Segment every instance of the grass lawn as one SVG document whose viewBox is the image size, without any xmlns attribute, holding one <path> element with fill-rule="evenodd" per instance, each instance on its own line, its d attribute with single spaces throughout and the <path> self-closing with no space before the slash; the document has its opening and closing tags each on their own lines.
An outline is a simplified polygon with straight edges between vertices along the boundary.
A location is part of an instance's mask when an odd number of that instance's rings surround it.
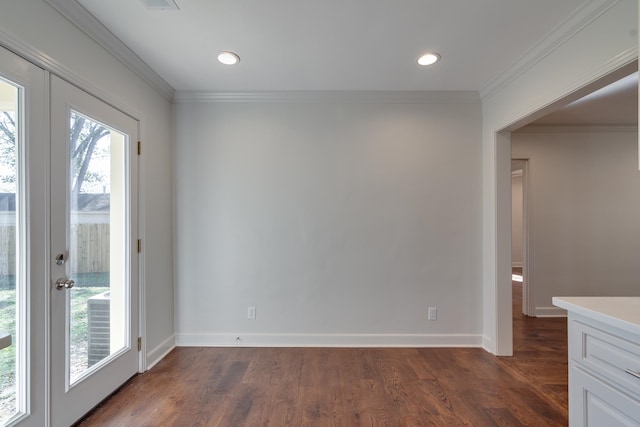
<svg viewBox="0 0 640 427">
<path fill-rule="evenodd" d="M 72 378 L 83 372 L 88 367 L 87 358 L 87 298 L 109 290 L 109 288 L 104 286 L 105 278 L 108 284 L 108 275 L 102 275 L 102 281 L 97 276 L 85 281 L 76 280 L 76 283 L 88 283 L 94 286 L 88 287 L 78 286 L 74 287 L 71 294 L 72 325 L 71 336 L 71 374 Z M 9 347 L 0 350 L 0 424 L 2 424 L 15 413 L 15 343 Z M 5 289 L 0 289 L 0 331 L 11 333 L 13 342 L 15 342 L 15 289 Z"/>
<path fill-rule="evenodd" d="M 12 416 L 15 411 L 15 345 L 14 344 L 4 349 L 0 350 L 0 423 Z M 12 334 L 12 342 L 15 342 L 15 290 L 3 289 L 0 292 L 0 331 Z"/>
</svg>

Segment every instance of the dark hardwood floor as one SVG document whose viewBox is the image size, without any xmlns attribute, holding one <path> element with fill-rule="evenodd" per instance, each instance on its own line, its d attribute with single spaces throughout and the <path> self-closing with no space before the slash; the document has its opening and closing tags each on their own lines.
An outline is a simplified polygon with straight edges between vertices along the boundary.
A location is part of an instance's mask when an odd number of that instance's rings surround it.
<svg viewBox="0 0 640 427">
<path fill-rule="evenodd" d="M 295 348 L 177 348 L 151 370 L 134 378 L 81 422 L 81 426 L 429 426 L 567 426 L 567 352 L 565 319 L 529 318 L 522 316 L 518 298 L 519 286 L 514 283 L 514 357 L 495 357 L 478 348 L 386 349 Z"/>
</svg>

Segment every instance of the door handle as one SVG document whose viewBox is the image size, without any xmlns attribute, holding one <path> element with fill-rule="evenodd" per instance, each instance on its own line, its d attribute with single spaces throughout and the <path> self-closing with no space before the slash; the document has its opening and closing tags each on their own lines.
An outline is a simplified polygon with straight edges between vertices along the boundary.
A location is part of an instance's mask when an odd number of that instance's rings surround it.
<svg viewBox="0 0 640 427">
<path fill-rule="evenodd" d="M 66 289 L 70 289 L 74 287 L 75 282 L 70 279 L 60 278 L 56 280 L 56 289 L 59 290 Z"/>
<path fill-rule="evenodd" d="M 64 265 L 66 261 L 66 257 L 64 253 L 60 253 L 56 255 L 55 260 L 57 265 Z"/>
</svg>

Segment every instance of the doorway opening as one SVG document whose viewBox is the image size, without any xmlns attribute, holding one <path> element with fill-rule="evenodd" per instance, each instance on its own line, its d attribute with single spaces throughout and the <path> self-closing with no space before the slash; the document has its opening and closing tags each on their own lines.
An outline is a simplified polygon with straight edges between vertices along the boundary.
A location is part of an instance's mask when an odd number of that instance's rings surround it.
<svg viewBox="0 0 640 427">
<path fill-rule="evenodd" d="M 511 186 L 512 228 L 511 239 L 512 297 L 514 300 L 514 310 L 521 311 L 522 315 L 527 316 L 531 316 L 529 305 L 531 290 L 529 285 L 528 262 L 528 228 L 527 221 L 528 217 L 527 212 L 527 183 L 528 159 L 512 159 L 511 166 Z"/>
<path fill-rule="evenodd" d="M 519 134 L 529 128 L 536 127 L 535 132 L 548 132 L 550 127 L 555 132 L 559 129 L 574 131 L 577 127 L 588 128 L 598 131 L 603 127 L 610 126 L 632 125 L 637 132 L 637 62 L 632 62 L 602 77 L 588 85 L 589 95 L 579 97 L 577 92 L 572 94 L 548 107 L 548 111 L 531 112 L 530 119 L 523 119 L 518 125 L 498 133 L 498 148 L 500 153 L 499 170 L 511 171 L 508 165 L 512 160 L 512 155 L 517 160 L 530 159 L 521 152 L 511 152 L 512 132 Z M 533 317 L 552 317 L 562 315 L 561 311 L 551 305 L 551 297 L 547 297 L 548 290 L 537 291 L 532 276 L 546 283 L 532 266 L 542 270 L 542 263 L 533 256 L 534 248 L 523 245 L 523 281 L 527 286 L 523 286 L 528 303 L 523 307 L 523 312 Z M 623 80 L 629 81 L 635 79 L 635 86 L 628 91 L 635 97 L 630 104 L 633 108 L 626 117 L 633 117 L 634 123 L 607 122 L 612 115 L 621 119 L 620 101 L 612 101 L 606 96 L 607 90 L 600 90 L 609 87 L 619 88 Z M 511 303 L 499 305 L 497 314 L 501 324 L 505 326 L 506 319 L 512 320 L 516 307 L 512 305 L 513 295 L 512 281 L 505 281 L 499 287 L 499 293 Z M 507 254 L 501 252 L 499 263 L 503 275 L 507 270 L 513 274 L 512 269 L 518 266 L 517 259 L 515 265 L 503 258 Z M 534 218 L 528 218 L 529 225 L 523 236 L 531 244 L 536 242 L 536 237 L 529 234 L 531 229 L 540 230 L 540 223 L 536 229 L 533 224 Z M 498 173 L 498 188 L 511 189 L 511 185 L 507 185 L 506 179 L 512 179 L 512 173 Z M 504 234 L 498 240 L 506 242 L 514 239 L 512 227 L 500 228 L 499 233 L 510 233 L 509 238 Z M 599 171 L 603 166 L 597 162 L 591 165 L 593 171 Z M 635 163 L 634 168 L 638 170 L 637 150 L 632 159 Z M 506 349 L 508 344 L 513 345 L 513 337 L 511 343 L 498 340 Z M 525 211 L 531 213 L 533 207 L 529 206 Z M 570 247 L 566 247 L 567 253 L 571 253 Z M 502 354 L 509 354 L 507 350 L 502 350 Z M 540 174 L 536 171 L 536 178 L 540 178 Z M 534 289 L 537 300 L 532 296 Z M 597 115 L 598 108 L 603 112 Z M 585 92 L 584 88 L 580 91 L 581 95 Z M 514 257 L 513 253 L 509 252 L 510 256 Z M 530 169 L 529 174 L 534 176 Z M 507 313 L 508 308 L 512 313 Z M 637 136 L 635 144 L 637 147 Z M 509 287 L 504 286 L 509 283 Z"/>
</svg>

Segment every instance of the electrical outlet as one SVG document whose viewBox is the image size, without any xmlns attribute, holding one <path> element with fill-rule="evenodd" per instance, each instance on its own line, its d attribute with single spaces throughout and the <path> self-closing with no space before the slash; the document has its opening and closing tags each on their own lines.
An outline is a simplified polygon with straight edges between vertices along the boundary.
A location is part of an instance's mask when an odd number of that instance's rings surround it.
<svg viewBox="0 0 640 427">
<path fill-rule="evenodd" d="M 253 320 L 257 319 L 256 318 L 256 307 L 252 306 L 249 306 L 248 309 L 248 319 Z"/>
<path fill-rule="evenodd" d="M 433 321 L 437 320 L 437 308 L 435 307 L 428 307 L 428 320 Z"/>
</svg>

